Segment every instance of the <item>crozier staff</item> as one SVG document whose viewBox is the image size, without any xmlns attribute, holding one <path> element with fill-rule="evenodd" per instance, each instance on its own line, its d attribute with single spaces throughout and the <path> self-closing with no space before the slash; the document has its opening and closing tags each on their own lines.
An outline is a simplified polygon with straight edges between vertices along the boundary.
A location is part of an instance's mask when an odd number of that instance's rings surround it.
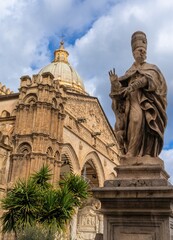
<svg viewBox="0 0 173 240">
<path fill-rule="evenodd" d="M 152 157 L 157 157 L 161 152 L 163 145 L 163 136 L 167 120 L 166 112 L 167 100 L 166 101 L 167 89 L 165 79 L 157 66 L 145 62 L 147 46 L 147 39 L 145 33 L 138 31 L 132 35 L 131 42 L 133 56 L 135 61 L 125 75 L 119 78 L 115 73 L 115 70 L 111 70 L 109 73 L 111 84 L 111 91 L 110 96 L 112 99 L 112 107 L 116 116 L 115 133 L 123 155 L 127 157 L 145 156 L 148 155 Z"/>
</svg>

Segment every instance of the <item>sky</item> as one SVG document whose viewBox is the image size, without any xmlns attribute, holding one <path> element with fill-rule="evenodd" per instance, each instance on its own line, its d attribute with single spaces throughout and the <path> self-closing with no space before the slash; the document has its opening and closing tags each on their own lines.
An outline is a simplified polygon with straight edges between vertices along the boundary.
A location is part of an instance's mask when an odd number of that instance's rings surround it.
<svg viewBox="0 0 173 240">
<path fill-rule="evenodd" d="M 109 98 L 110 88 L 108 73 L 110 69 L 115 68 L 117 75 L 120 76 L 132 65 L 133 61 L 130 42 L 132 33 L 139 30 L 146 32 L 148 41 L 147 62 L 152 63 L 158 66 L 166 79 L 168 90 L 168 105 L 167 109 L 168 121 L 167 127 L 165 132 L 164 147 L 160 156 L 165 161 L 165 168 L 171 177 L 170 181 L 173 181 L 173 77 L 173 0 L 167 0 L 94 0 L 4 0 L 0 0 L 0 82 L 15 92 L 17 92 L 20 84 L 20 77 L 24 75 L 29 75 L 36 74 L 43 67 L 50 63 L 53 59 L 54 50 L 59 47 L 59 42 L 63 39 L 65 43 L 65 47 L 69 53 L 69 63 L 76 69 L 83 80 L 86 90 L 89 94 L 98 98 L 112 126 L 115 124 L 115 117 L 111 107 L 111 99 Z"/>
</svg>

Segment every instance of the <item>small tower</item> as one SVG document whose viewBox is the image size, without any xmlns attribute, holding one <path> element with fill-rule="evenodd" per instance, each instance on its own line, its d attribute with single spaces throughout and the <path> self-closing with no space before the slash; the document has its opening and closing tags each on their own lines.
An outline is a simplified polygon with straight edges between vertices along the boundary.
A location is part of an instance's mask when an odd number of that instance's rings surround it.
<svg viewBox="0 0 173 240">
<path fill-rule="evenodd" d="M 48 72 L 41 75 L 34 75 L 32 79 L 28 76 L 21 77 L 21 85 L 19 91 L 19 101 L 16 107 L 16 122 L 13 137 L 13 144 L 14 148 L 11 157 L 11 173 L 10 182 L 14 182 L 18 178 L 26 178 L 33 172 L 39 170 L 42 165 L 46 164 L 50 165 L 54 177 L 53 181 L 59 178 L 59 170 L 61 146 L 63 134 L 63 124 L 65 116 L 64 109 L 65 100 L 60 92 L 58 82 L 54 82 L 54 76 Z"/>
<path fill-rule="evenodd" d="M 59 49 L 55 50 L 54 55 L 54 61 L 52 62 L 61 62 L 68 63 L 68 58 L 69 54 L 64 48 L 64 42 L 62 41 L 61 40 Z"/>
</svg>

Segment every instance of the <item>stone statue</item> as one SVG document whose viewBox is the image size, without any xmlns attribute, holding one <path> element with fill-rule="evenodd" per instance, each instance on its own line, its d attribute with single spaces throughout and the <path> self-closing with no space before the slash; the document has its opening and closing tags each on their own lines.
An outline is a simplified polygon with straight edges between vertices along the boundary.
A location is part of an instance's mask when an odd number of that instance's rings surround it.
<svg viewBox="0 0 173 240">
<path fill-rule="evenodd" d="M 138 31 L 132 34 L 131 43 L 133 55 L 135 61 L 128 71 L 127 70 L 124 76 L 118 78 L 115 72 L 115 69 L 109 71 L 109 75 L 111 83 L 111 91 L 110 96 L 112 99 L 112 107 L 116 117 L 115 131 L 116 137 L 120 147 L 122 155 L 126 158 L 133 157 L 141 157 L 145 156 L 156 157 L 160 154 L 163 144 L 163 136 L 167 121 L 166 110 L 167 102 L 166 98 L 167 92 L 167 86 L 164 78 L 157 66 L 145 62 L 147 46 L 147 39 L 145 33 Z"/>
</svg>

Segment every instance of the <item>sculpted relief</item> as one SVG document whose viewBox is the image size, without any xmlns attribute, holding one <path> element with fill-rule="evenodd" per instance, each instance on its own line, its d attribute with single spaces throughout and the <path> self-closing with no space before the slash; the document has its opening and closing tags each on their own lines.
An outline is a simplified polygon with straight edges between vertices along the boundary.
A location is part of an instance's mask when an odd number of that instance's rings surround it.
<svg viewBox="0 0 173 240">
<path fill-rule="evenodd" d="M 1 124 L 0 127 L 0 184 L 4 184 L 6 181 L 7 180 L 6 171 L 8 163 L 9 156 L 11 143 L 10 141 L 10 137 L 14 128 L 15 127 L 11 124 Z"/>
<path fill-rule="evenodd" d="M 0 147 L 0 184 L 4 184 L 5 182 L 5 176 L 6 166 L 9 156 L 8 152 L 7 150 Z"/>
<path fill-rule="evenodd" d="M 113 136 L 105 120 L 101 110 L 96 100 L 89 100 L 83 101 L 82 99 L 78 98 L 72 98 L 74 99 L 70 99 L 70 101 L 67 101 L 66 106 L 69 112 L 77 118 L 80 119 L 85 119 L 84 123 L 91 131 L 100 133 L 100 138 L 106 142 L 108 143 L 112 143 L 114 140 Z"/>
<path fill-rule="evenodd" d="M 79 239 L 84 240 L 94 240 L 97 233 L 102 233 L 103 231 L 103 215 L 96 213 L 96 210 L 100 209 L 101 206 L 99 201 L 98 200 L 94 200 L 91 206 L 87 206 L 79 210 L 78 217 L 77 236 L 77 240 Z"/>
<path fill-rule="evenodd" d="M 152 64 L 146 63 L 147 41 L 145 33 L 139 31 L 132 34 L 131 43 L 133 55 L 135 61 L 122 77 L 117 76 L 114 69 L 109 72 L 109 76 L 111 84 L 111 91 L 110 96 L 112 99 L 112 107 L 116 117 L 115 132 L 118 143 L 121 150 L 121 153 L 124 158 L 149 156 L 152 157 L 158 157 L 162 149 L 163 143 L 163 136 L 167 121 L 166 110 L 167 102 L 166 98 L 167 92 L 167 86 L 164 77 L 158 67 Z"/>
<path fill-rule="evenodd" d="M 1 124 L 0 127 L 0 132 L 1 132 L 5 135 L 11 135 L 13 131 L 14 127 L 12 124 L 5 123 L 7 124 Z"/>
</svg>

